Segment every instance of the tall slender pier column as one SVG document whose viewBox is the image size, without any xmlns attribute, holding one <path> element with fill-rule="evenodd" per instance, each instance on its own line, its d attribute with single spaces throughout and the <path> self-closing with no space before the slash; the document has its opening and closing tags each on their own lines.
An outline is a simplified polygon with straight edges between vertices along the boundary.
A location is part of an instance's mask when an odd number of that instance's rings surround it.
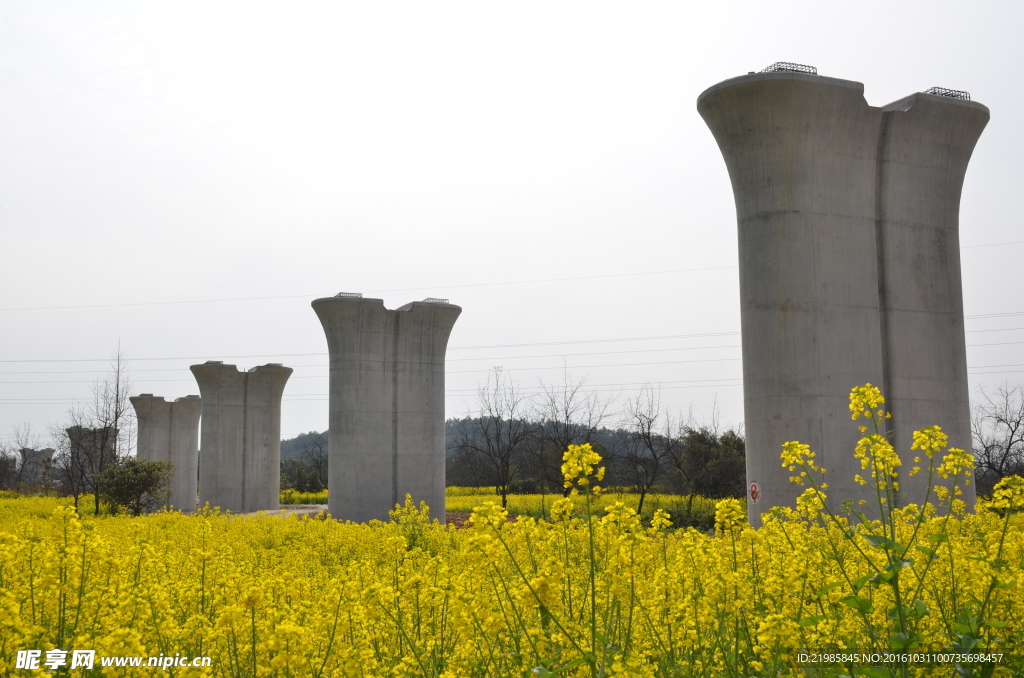
<svg viewBox="0 0 1024 678">
<path fill-rule="evenodd" d="M 882 108 L 883 116 L 879 141 L 877 209 L 881 290 L 884 297 L 883 348 L 886 364 L 885 393 L 893 416 L 894 444 L 898 452 L 910 452 L 913 431 L 939 424 L 948 436 L 950 446 L 972 451 L 959 236 L 959 207 L 964 178 L 973 150 L 989 120 L 989 110 L 978 102 L 918 92 Z M 928 475 L 901 476 L 901 494 L 905 503 L 923 502 Z M 972 508 L 977 497 L 972 483 L 962 497 Z"/>
<path fill-rule="evenodd" d="M 860 467 L 851 454 L 859 434 L 849 416 L 847 395 L 854 385 L 882 382 L 874 211 L 875 158 L 880 111 L 867 106 L 860 83 L 795 73 L 763 73 L 726 80 L 701 94 L 697 106 L 718 142 L 730 173 L 737 211 L 747 471 L 747 483 L 757 483 L 759 492 L 748 496 L 751 518 L 774 505 L 791 504 L 799 491 L 789 482 L 790 472 L 779 465 L 782 443 L 793 440 L 809 444 L 828 473 L 832 496 L 867 498 L 866 492 L 851 479 Z"/>
<path fill-rule="evenodd" d="M 462 308 L 438 299 L 413 302 L 393 311 L 385 308 L 381 299 L 365 299 L 358 295 L 341 295 L 314 300 L 312 306 L 324 328 L 330 355 L 329 511 L 336 518 L 362 522 L 373 519 L 388 520 L 388 512 L 409 493 L 415 501 L 426 501 L 433 516 L 443 520 L 445 513 L 445 487 L 444 376 L 447 341 Z"/>
<path fill-rule="evenodd" d="M 828 471 L 829 498 L 874 501 L 873 492 L 851 480 L 861 469 L 852 452 L 859 434 L 847 408 L 850 388 L 869 382 L 883 388 L 896 424 L 895 445 L 909 463 L 910 430 L 938 424 L 950 432 L 951 444 L 970 449 L 961 285 L 957 233 L 960 189 L 972 149 L 989 115 L 985 106 L 944 96 L 917 94 L 881 109 L 866 104 L 861 83 L 819 76 L 813 68 L 778 63 L 766 71 L 730 79 L 706 90 L 698 99 L 697 108 L 717 140 L 730 175 L 737 211 L 749 517 L 753 520 L 773 506 L 791 504 L 802 489 L 788 481 L 791 473 L 780 466 L 781 445 L 793 439 L 810 445 Z M 909 465 L 904 469 L 902 503 L 922 501 L 919 484 L 906 478 Z"/>
<path fill-rule="evenodd" d="M 201 398 L 193 395 L 168 402 L 162 397 L 155 397 L 150 393 L 129 398 L 136 412 L 137 426 L 137 456 L 140 460 L 157 461 L 171 461 L 174 465 L 174 474 L 170 484 L 170 493 L 166 505 L 190 513 L 196 509 L 199 438 L 199 425 L 201 410 Z"/>
<path fill-rule="evenodd" d="M 202 417 L 199 476 L 199 502 L 237 513 L 280 509 L 280 434 L 281 400 L 286 383 L 293 370 L 278 364 L 270 364 L 239 372 L 235 366 L 216 361 L 190 366 L 200 388 Z"/>
</svg>

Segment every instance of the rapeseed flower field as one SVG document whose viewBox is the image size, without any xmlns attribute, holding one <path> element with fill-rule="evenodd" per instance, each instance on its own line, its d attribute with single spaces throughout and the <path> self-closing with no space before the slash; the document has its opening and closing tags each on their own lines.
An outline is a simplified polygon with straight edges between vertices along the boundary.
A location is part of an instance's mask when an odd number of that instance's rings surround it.
<svg viewBox="0 0 1024 678">
<path fill-rule="evenodd" d="M 0 676 L 39 675 L 14 666 L 18 651 L 90 648 L 106 655 L 209 656 L 210 666 L 165 668 L 167 675 L 241 677 L 502 676 L 841 676 L 1023 675 L 1024 658 L 1014 653 L 1024 645 L 1024 534 L 1008 520 L 1024 503 L 1024 479 L 1006 479 L 989 505 L 971 514 L 957 498 L 957 489 L 970 478 L 970 455 L 945 448 L 941 429 L 927 429 L 915 439 L 916 467 L 945 481 L 928 506 L 898 506 L 893 498 L 901 461 L 877 430 L 886 421 L 880 395 L 868 385 L 850 397 L 853 414 L 871 421 L 856 452 L 879 500 L 872 520 L 858 510 L 832 514 L 814 452 L 796 441 L 786 444 L 782 462 L 806 486 L 795 508 L 775 508 L 756 530 L 747 525 L 741 500 L 718 503 L 715 534 L 672 528 L 663 509 L 645 523 L 620 500 L 599 506 L 601 459 L 588 445 L 569 447 L 562 470 L 573 496 L 554 500 L 548 521 L 525 516 L 512 523 L 495 501 L 478 505 L 464 530 L 428 521 L 425 507 L 407 499 L 388 523 L 355 524 L 287 516 L 227 516 L 209 510 L 193 515 L 160 513 L 139 517 L 81 517 L 59 498 L 0 498 Z M 154 676 L 154 668 L 99 667 L 72 670 L 71 675 Z"/>
</svg>

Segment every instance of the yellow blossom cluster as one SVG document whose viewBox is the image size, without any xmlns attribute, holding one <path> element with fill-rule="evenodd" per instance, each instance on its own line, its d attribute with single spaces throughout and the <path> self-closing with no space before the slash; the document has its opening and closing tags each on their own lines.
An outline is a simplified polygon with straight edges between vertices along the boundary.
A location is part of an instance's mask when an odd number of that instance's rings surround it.
<svg viewBox="0 0 1024 678">
<path fill-rule="evenodd" d="M 605 467 L 594 468 L 601 462 L 601 456 L 595 452 L 590 444 L 580 445 L 569 445 L 568 449 L 564 454 L 561 469 L 566 489 L 572 488 L 574 493 L 580 488 L 589 488 L 591 494 L 600 494 L 600 488 L 592 483 L 603 479 L 605 472 Z"/>
<path fill-rule="evenodd" d="M 0 675 L 20 675 L 12 666 L 18 649 L 88 648 L 108 655 L 176 653 L 212 656 L 211 668 L 179 670 L 181 676 L 481 676 L 524 675 L 538 668 L 568 676 L 589 676 L 591 613 L 607 648 L 606 676 L 796 675 L 797 648 L 870 649 L 858 611 L 848 606 L 832 544 L 847 563 L 853 554 L 838 529 L 813 524 L 798 512 L 770 514 L 758 530 L 746 526 L 740 501 L 721 502 L 717 538 L 691 529 L 667 532 L 663 514 L 656 525 L 644 526 L 629 507 L 620 506 L 589 525 L 584 517 L 505 522 L 500 507 L 482 507 L 472 529 L 458 530 L 427 522 L 413 547 L 398 522 L 358 525 L 291 517 L 155 514 L 140 518 L 110 517 L 83 519 L 51 499 L 0 499 L 5 520 L 0 530 Z M 928 559 L 916 560 L 903 576 L 915 583 L 920 575 L 923 605 L 934 612 L 917 624 L 925 645 L 942 649 L 952 641 L 939 610 L 987 596 L 1002 523 L 994 513 L 983 512 L 943 523 L 936 517 L 905 527 L 960 555 L 924 570 Z M 993 634 L 992 645 L 1005 650 L 1024 644 L 1024 631 L 1012 621 L 1024 617 L 1024 603 L 1011 581 L 1023 581 L 1024 534 L 1014 528 L 1004 538 L 1000 586 L 992 589 L 990 619 L 1006 625 Z M 867 586 L 861 590 L 875 625 L 884 625 L 893 601 L 887 588 Z M 1006 506 L 1024 504 L 1024 485 L 1005 483 L 996 498 Z M 118 669 L 117 675 L 151 675 L 152 669 Z M 871 575 L 867 565 L 851 575 Z"/>
<path fill-rule="evenodd" d="M 555 494 L 511 494 L 507 496 L 506 508 L 509 514 L 556 519 L 556 514 L 565 516 L 582 515 L 586 510 L 586 500 L 579 494 L 562 497 L 560 488 L 556 488 Z M 714 515 L 716 500 L 698 495 L 682 495 L 658 493 L 647 493 L 642 509 L 646 515 L 658 510 L 688 513 L 707 518 L 710 525 Z M 501 496 L 494 493 L 494 488 L 458 487 L 448 487 L 446 505 L 448 511 L 469 513 L 488 502 L 501 503 Z M 602 486 L 600 496 L 590 496 L 591 508 L 602 514 L 616 503 L 620 502 L 634 509 L 638 507 L 639 494 L 623 491 L 630 488 L 610 488 Z"/>
<path fill-rule="evenodd" d="M 855 420 L 862 416 L 866 418 L 873 418 L 876 414 L 880 417 L 887 418 L 888 414 L 878 408 L 886 402 L 879 388 L 868 383 L 863 386 L 854 387 L 851 393 L 849 408 L 852 413 L 852 419 Z M 873 414 L 873 410 L 877 411 Z"/>
<path fill-rule="evenodd" d="M 100 655 L 210 655 L 211 667 L 170 670 L 168 676 L 362 678 L 382 677 L 487 678 L 494 676 L 680 676 L 802 676 L 799 652 L 889 653 L 897 642 L 914 651 L 972 648 L 1005 654 L 999 670 L 1020 676 L 1024 662 L 1013 650 L 1024 645 L 1024 603 L 1016 582 L 1024 582 L 1024 533 L 1004 517 L 1024 506 L 1024 479 L 999 484 L 991 510 L 954 514 L 903 507 L 885 530 L 875 521 L 822 520 L 824 493 L 807 487 L 796 509 L 778 508 L 764 514 L 757 530 L 746 523 L 744 502 L 730 498 L 717 503 L 715 534 L 675 528 L 663 509 L 646 523 L 627 502 L 616 501 L 588 510 L 571 496 L 553 501 L 549 520 L 521 516 L 512 522 L 498 502 L 479 504 L 465 530 L 429 521 L 427 507 L 407 499 L 387 523 L 356 524 L 291 516 L 226 516 L 212 511 L 84 518 L 58 498 L 0 498 L 0 676 L 26 675 L 13 666 L 18 650 L 95 649 Z M 598 479 L 600 457 L 582 445 L 565 458 L 565 480 Z M 792 445 L 783 463 L 806 466 L 814 461 L 809 449 Z M 153 668 L 105 668 L 94 675 L 152 677 Z M 895 616 L 906 622 L 903 636 L 865 630 L 892 628 Z M 816 676 L 850 674 L 849 667 L 816 667 Z M 934 666 L 913 666 L 907 675 L 933 675 Z M 897 576 L 910 598 L 895 598 Z M 904 553 L 900 544 L 919 545 Z"/>
</svg>

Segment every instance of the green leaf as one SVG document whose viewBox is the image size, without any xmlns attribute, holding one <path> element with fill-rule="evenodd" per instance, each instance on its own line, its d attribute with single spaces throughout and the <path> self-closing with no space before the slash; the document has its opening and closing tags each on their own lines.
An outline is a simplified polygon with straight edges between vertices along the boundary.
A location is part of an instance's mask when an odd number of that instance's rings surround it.
<svg viewBox="0 0 1024 678">
<path fill-rule="evenodd" d="M 869 574 L 854 580 L 853 584 L 855 592 L 859 592 L 862 587 L 875 575 Z"/>
<path fill-rule="evenodd" d="M 982 623 L 985 626 L 998 629 L 1005 628 L 1008 624 L 1006 622 L 991 620 L 990 621 L 986 621 Z"/>
<path fill-rule="evenodd" d="M 847 596 L 840 600 L 843 603 L 854 609 L 855 609 L 864 614 L 870 613 L 874 608 L 868 600 L 858 596 Z"/>
<path fill-rule="evenodd" d="M 827 618 L 825 615 L 817 615 L 815 616 L 808 617 L 799 621 L 799 626 L 802 627 L 812 626 Z"/>
<path fill-rule="evenodd" d="M 814 597 L 820 597 L 826 593 L 840 586 L 842 586 L 843 582 L 835 582 L 821 588 L 814 593 Z"/>
<path fill-rule="evenodd" d="M 876 585 L 889 582 L 896 577 L 896 571 L 887 569 L 886 571 L 877 573 L 869 579 L 870 582 Z"/>
<path fill-rule="evenodd" d="M 580 657 L 571 661 L 564 665 L 558 666 L 553 672 L 543 673 L 538 673 L 538 675 L 545 676 L 555 676 L 559 674 L 566 674 L 571 673 L 574 668 L 584 663 L 585 659 L 584 657 Z M 543 667 L 539 667 L 532 670 L 536 673 L 540 670 L 544 670 Z"/>
<path fill-rule="evenodd" d="M 935 550 L 931 548 L 920 545 L 917 545 L 916 548 L 924 553 L 933 559 L 935 556 Z"/>
<path fill-rule="evenodd" d="M 948 541 L 948 536 L 946 533 L 942 532 L 931 536 L 930 539 L 932 542 L 939 543 Z"/>
<path fill-rule="evenodd" d="M 1016 586 L 1017 582 L 1016 580 L 1013 580 L 1009 582 L 998 582 L 997 580 L 994 586 L 1001 589 L 1008 589 L 1012 588 Z"/>
<path fill-rule="evenodd" d="M 906 649 L 911 643 L 911 639 L 904 633 L 894 633 L 890 639 L 890 649 L 896 651 Z"/>
<path fill-rule="evenodd" d="M 901 545 L 889 538 L 883 535 L 868 534 L 862 533 L 861 535 L 871 546 L 878 548 L 902 553 L 903 549 Z"/>
<path fill-rule="evenodd" d="M 914 604 L 913 608 L 914 612 L 914 616 L 921 618 L 931 613 L 923 601 L 918 600 Z"/>
</svg>

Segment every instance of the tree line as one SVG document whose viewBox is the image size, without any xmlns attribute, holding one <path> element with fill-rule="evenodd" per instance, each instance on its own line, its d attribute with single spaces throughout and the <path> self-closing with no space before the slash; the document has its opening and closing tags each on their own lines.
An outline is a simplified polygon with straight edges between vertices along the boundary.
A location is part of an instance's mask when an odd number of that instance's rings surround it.
<svg viewBox="0 0 1024 678">
<path fill-rule="evenodd" d="M 606 460 L 606 485 L 638 493 L 640 506 L 652 490 L 719 498 L 745 495 L 745 446 L 742 431 L 721 426 L 713 413 L 709 421 L 696 422 L 692 415 L 673 415 L 661 407 L 657 388 L 645 387 L 613 413 L 611 399 L 603 399 L 585 388 L 585 383 L 565 377 L 560 384 L 542 385 L 539 393 L 528 394 L 499 369 L 478 392 L 478 413 L 446 421 L 446 468 L 448 485 L 492 487 L 504 502 L 509 493 L 561 494 L 561 456 L 570 444 L 590 443 Z M 998 480 L 1011 475 L 1024 475 L 1024 385 L 1005 384 L 990 392 L 982 388 L 972 407 L 971 420 L 977 495 L 989 496 Z M 327 488 L 327 433 L 311 432 L 282 442 L 282 487 L 310 493 Z"/>
<path fill-rule="evenodd" d="M 721 426 L 715 413 L 700 423 L 690 414 L 672 413 L 661 406 L 659 389 L 648 385 L 624 401 L 602 396 L 566 373 L 559 382 L 543 384 L 530 394 L 498 368 L 479 389 L 475 413 L 446 421 L 446 462 L 448 485 L 492 486 L 504 503 L 509 492 L 561 493 L 561 456 L 570 444 L 591 443 L 607 462 L 605 485 L 630 490 L 640 495 L 639 505 L 653 490 L 712 497 L 745 496 L 745 446 L 741 430 Z M 40 448 L 40 439 L 27 425 L 15 426 L 9 443 L 0 443 L 0 490 L 52 491 L 72 497 L 77 507 L 81 496 L 91 496 L 96 512 L 102 504 L 135 512 L 157 504 L 172 469 L 145 468 L 133 455 L 135 432 L 134 411 L 128 399 L 133 386 L 120 350 L 111 360 L 108 374 L 94 384 L 92 400 L 74 405 L 63 420 L 49 428 L 49 444 L 56 452 L 44 469 L 20 462 L 19 450 Z M 982 388 L 972 407 L 971 421 L 978 496 L 988 496 L 996 482 L 1009 475 L 1024 475 L 1024 385 L 1006 384 L 990 392 Z M 314 493 L 328 487 L 328 433 L 313 431 L 282 442 L 282 488 Z"/>
<path fill-rule="evenodd" d="M 658 389 L 645 386 L 635 397 L 626 400 L 623 412 L 613 412 L 613 401 L 587 389 L 585 380 L 574 380 L 565 374 L 561 383 L 542 385 L 539 393 L 527 394 L 508 375 L 497 369 L 478 392 L 478 413 L 446 421 L 446 472 L 448 485 L 492 487 L 505 505 L 509 493 L 562 494 L 561 457 L 570 445 L 589 443 L 607 460 L 605 484 L 637 493 L 640 511 L 648 494 L 657 491 L 714 497 L 743 496 L 745 484 L 744 440 L 741 431 L 721 427 L 715 415 L 707 422 L 696 423 L 692 416 L 673 415 L 661 406 Z M 310 432 L 282 442 L 282 488 L 316 493 L 327 487 L 328 433 Z"/>
<path fill-rule="evenodd" d="M 539 392 L 528 394 L 502 370 L 495 370 L 478 392 L 478 414 L 447 422 L 447 465 L 449 485 L 493 486 L 505 506 L 509 492 L 563 494 L 561 458 L 570 445 L 590 444 L 606 460 L 604 485 L 636 492 L 639 512 L 648 494 L 657 491 L 714 497 L 743 496 L 745 485 L 745 447 L 741 431 L 721 427 L 715 413 L 709 421 L 699 423 L 690 415 L 673 414 L 662 406 L 659 389 L 646 385 L 614 411 L 615 399 L 587 389 L 585 380 L 573 380 L 567 373 L 559 383 L 541 385 Z"/>
</svg>

